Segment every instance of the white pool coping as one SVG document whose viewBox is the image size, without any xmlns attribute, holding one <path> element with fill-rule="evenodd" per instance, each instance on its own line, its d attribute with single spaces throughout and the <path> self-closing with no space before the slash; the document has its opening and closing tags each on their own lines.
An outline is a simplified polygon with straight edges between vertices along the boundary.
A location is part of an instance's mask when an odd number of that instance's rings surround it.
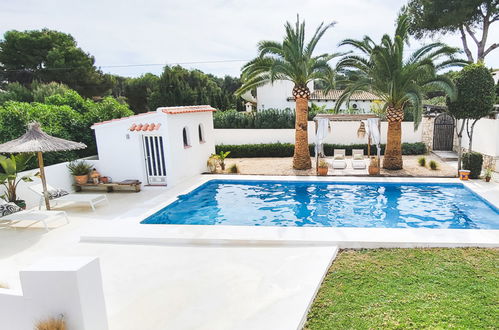
<svg viewBox="0 0 499 330">
<path fill-rule="evenodd" d="M 154 199 L 161 201 L 131 217 L 121 217 L 93 228 L 81 236 L 82 242 L 98 242 L 177 245 L 228 245 L 243 246 L 252 245 L 275 246 L 281 245 L 326 246 L 337 246 L 341 248 L 449 247 L 499 247 L 499 230 L 469 229 L 386 228 L 305 227 L 235 226 L 213 225 L 184 225 L 140 224 L 141 221 L 176 200 L 178 195 L 185 194 L 211 180 L 246 180 L 250 181 L 261 180 L 325 182 L 390 182 L 413 183 L 462 183 L 494 206 L 499 207 L 499 184 L 486 184 L 475 181 L 463 182 L 453 178 L 408 178 L 386 177 L 321 177 L 309 176 L 305 177 L 285 176 L 252 176 L 203 175 L 186 186 L 175 188 Z"/>
</svg>

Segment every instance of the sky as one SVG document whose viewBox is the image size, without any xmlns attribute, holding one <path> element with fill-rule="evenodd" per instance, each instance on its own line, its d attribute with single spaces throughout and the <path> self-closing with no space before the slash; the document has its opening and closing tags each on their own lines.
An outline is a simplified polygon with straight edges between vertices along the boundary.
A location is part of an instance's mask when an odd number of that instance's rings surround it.
<svg viewBox="0 0 499 330">
<path fill-rule="evenodd" d="M 242 65 L 256 55 L 256 44 L 261 40 L 282 40 L 285 21 L 295 22 L 297 13 L 305 20 L 308 33 L 312 34 L 321 22 L 336 22 L 335 26 L 329 30 L 317 47 L 317 53 L 345 51 L 345 48 L 338 48 L 338 43 L 345 38 L 361 38 L 366 34 L 377 41 L 385 33 L 393 34 L 395 21 L 400 8 L 406 1 L 388 0 L 243 0 L 184 0 L 180 1 L 162 0 L 133 1 L 129 0 L 87 0 L 81 1 L 61 0 L 0 0 L 0 34 L 12 29 L 25 30 L 48 28 L 71 34 L 82 49 L 95 57 L 96 63 L 104 72 L 133 77 L 149 72 L 160 74 L 164 65 L 178 63 L 187 68 L 194 68 L 220 76 L 226 75 L 239 76 Z M 499 68 L 499 49 L 490 54 L 486 60 L 488 66 Z M 458 48 L 462 45 L 457 35 L 439 37 L 438 39 Z M 499 42 L 499 23 L 489 31 L 489 43 Z M 419 45 L 419 41 L 412 41 L 408 53 Z"/>
</svg>

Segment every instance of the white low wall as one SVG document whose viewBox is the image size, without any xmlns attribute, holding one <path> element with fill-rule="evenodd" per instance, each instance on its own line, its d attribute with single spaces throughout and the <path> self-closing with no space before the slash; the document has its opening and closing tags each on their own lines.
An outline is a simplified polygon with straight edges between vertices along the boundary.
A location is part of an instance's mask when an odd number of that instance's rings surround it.
<svg viewBox="0 0 499 330">
<path fill-rule="evenodd" d="M 44 167 L 47 181 L 47 184 L 55 188 L 60 188 L 70 192 L 75 191 L 73 186 L 74 180 L 67 167 L 68 162 L 67 162 L 57 164 Z M 42 183 L 39 178 L 33 177 L 33 182 L 20 182 L 17 188 L 17 193 L 18 199 L 25 200 L 28 208 L 37 207 L 41 197 L 28 188 L 29 186 Z M 20 172 L 18 176 L 19 177 L 26 175 L 33 175 L 39 171 L 37 168 L 29 171 Z M 92 159 L 83 159 L 88 163 L 94 165 L 98 170 L 98 160 Z M 3 191 L 4 190 L 0 190 L 2 195 Z"/>
<path fill-rule="evenodd" d="M 108 329 L 107 317 L 99 263 L 97 258 L 89 257 L 70 257 L 65 258 L 53 258 L 45 259 L 25 270 L 20 272 L 22 291 L 6 289 L 0 289 L 0 329 L 32 330 L 37 322 L 51 318 L 58 318 L 62 314 L 68 329 L 81 330 L 89 329 L 96 330 L 104 330 Z"/>
<path fill-rule="evenodd" d="M 215 129 L 215 143 L 218 145 L 237 145 L 248 144 L 271 143 L 295 143 L 295 129 Z M 358 138 L 357 131 L 361 122 L 332 122 L 331 130 L 324 143 L 333 144 L 363 144 L 367 143 L 367 137 L 363 138 Z M 414 143 L 417 142 L 422 142 L 422 125 L 415 132 L 413 122 L 402 122 L 402 142 Z M 381 143 L 386 143 L 388 122 L 381 122 Z M 309 143 L 313 143 L 315 132 L 315 123 L 310 121 L 308 124 Z"/>
<path fill-rule="evenodd" d="M 499 156 L 499 120 L 493 119 L 486 119 L 481 119 L 475 124 L 474 128 L 473 139 L 473 143 L 472 147 L 473 151 L 479 152 L 487 155 L 495 157 Z M 466 132 L 466 128 L 464 128 L 463 136 L 462 141 L 462 146 L 468 149 L 469 141 L 468 136 Z M 460 121 L 457 126 L 460 127 L 461 123 Z"/>
</svg>

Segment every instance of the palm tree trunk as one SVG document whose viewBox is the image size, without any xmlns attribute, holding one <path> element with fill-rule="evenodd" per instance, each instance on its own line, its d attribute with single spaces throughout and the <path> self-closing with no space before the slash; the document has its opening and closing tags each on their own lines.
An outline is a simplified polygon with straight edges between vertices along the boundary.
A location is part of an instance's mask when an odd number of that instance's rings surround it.
<svg viewBox="0 0 499 330">
<path fill-rule="evenodd" d="M 397 109 L 388 107 L 387 112 L 388 127 L 387 136 L 387 142 L 384 154 L 383 163 L 383 168 L 390 170 L 397 170 L 402 169 L 403 165 L 401 145 L 401 123 L 404 116 L 403 109 Z"/>
<path fill-rule="evenodd" d="M 309 89 L 305 86 L 295 86 L 293 90 L 293 95 L 295 98 L 296 105 L 295 132 L 295 144 L 293 160 L 293 169 L 305 170 L 311 168 L 311 161 L 308 143 L 308 133 L 307 129 L 308 125 L 308 102 L 310 95 Z"/>
</svg>

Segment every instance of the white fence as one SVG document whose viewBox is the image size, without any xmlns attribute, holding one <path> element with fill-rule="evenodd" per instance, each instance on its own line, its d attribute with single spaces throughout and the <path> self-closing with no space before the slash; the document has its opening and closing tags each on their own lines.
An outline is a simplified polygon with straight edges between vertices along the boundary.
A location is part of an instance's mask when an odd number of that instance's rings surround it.
<svg viewBox="0 0 499 330">
<path fill-rule="evenodd" d="M 295 143 L 295 129 L 215 129 L 215 143 L 218 145 L 237 145 L 248 144 L 271 143 Z M 357 131 L 361 122 L 332 122 L 331 130 L 324 143 L 333 144 L 363 144 L 367 143 L 367 137 L 361 139 L 357 135 Z M 402 122 L 402 142 L 414 143 L 417 142 L 422 142 L 422 125 L 415 131 L 413 122 Z M 314 139 L 315 129 L 314 122 L 308 122 L 308 127 L 309 143 L 313 143 Z M 381 143 L 386 143 L 387 126 L 387 122 L 381 122 Z"/>
<path fill-rule="evenodd" d="M 64 258 L 51 258 L 43 260 L 25 270 L 20 272 L 22 290 L 0 289 L 0 329 L 32 330 L 37 322 L 51 318 L 56 318 L 62 315 L 68 329 L 81 330 L 87 329 L 98 330 L 108 330 L 108 324 L 99 263 L 97 258 L 89 257 L 68 257 Z"/>
</svg>

